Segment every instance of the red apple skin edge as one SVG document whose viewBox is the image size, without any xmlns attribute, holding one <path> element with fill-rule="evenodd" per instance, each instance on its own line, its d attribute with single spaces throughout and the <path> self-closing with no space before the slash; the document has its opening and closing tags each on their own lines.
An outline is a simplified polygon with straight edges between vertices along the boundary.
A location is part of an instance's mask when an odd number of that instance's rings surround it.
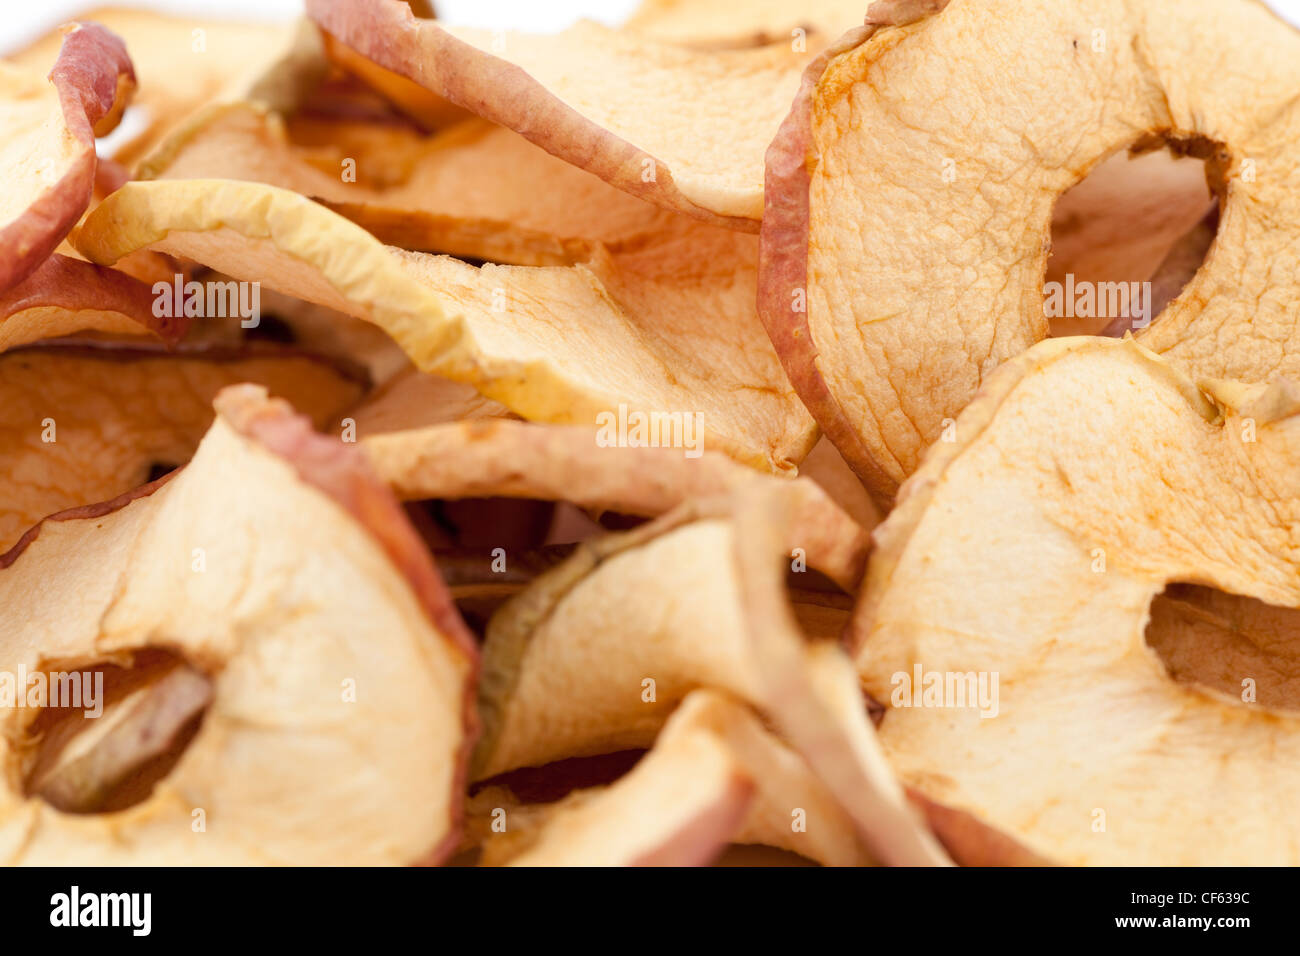
<svg viewBox="0 0 1300 956">
<path fill-rule="evenodd" d="M 812 128 L 814 101 L 818 84 L 832 59 L 868 41 L 882 27 L 903 25 L 940 12 L 949 0 L 879 0 L 869 8 L 865 25 L 849 31 L 808 65 L 790 111 L 766 153 L 765 205 L 761 231 L 757 310 L 793 387 L 820 427 L 885 511 L 891 506 L 895 483 L 876 463 L 817 368 L 818 350 L 809 325 L 808 262 L 811 221 L 810 194 L 811 170 L 819 159 L 813 153 Z"/>
<path fill-rule="evenodd" d="M 0 229 L 0 249 L 6 253 L 0 260 L 0 291 L 8 290 L 32 273 L 55 249 L 88 206 L 93 194 L 96 167 L 95 136 L 111 131 L 135 87 L 134 71 L 123 40 L 100 25 L 90 23 L 69 23 L 60 52 L 48 78 L 57 90 L 64 122 L 78 144 L 78 153 L 61 177 L 37 196 L 17 218 Z"/>
<path fill-rule="evenodd" d="M 484 118 L 515 131 L 548 152 L 637 197 L 716 225 L 747 232 L 757 231 L 758 224 L 749 218 L 721 216 L 691 202 L 676 186 L 670 166 L 590 120 L 556 97 L 522 68 L 453 37 L 435 21 L 417 19 L 403 0 L 306 0 L 307 16 L 337 41 L 389 71 L 398 74 Z M 654 162 L 655 181 L 642 181 L 643 162 L 648 158 Z"/>
</svg>

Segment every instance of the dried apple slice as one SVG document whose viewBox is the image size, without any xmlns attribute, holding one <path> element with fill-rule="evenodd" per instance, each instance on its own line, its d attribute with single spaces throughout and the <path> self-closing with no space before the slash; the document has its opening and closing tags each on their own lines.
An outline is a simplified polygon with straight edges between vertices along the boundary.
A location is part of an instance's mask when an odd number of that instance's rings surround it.
<svg viewBox="0 0 1300 956">
<path fill-rule="evenodd" d="M 183 317 L 157 317 L 154 312 L 155 297 L 150 286 L 124 273 L 56 253 L 40 264 L 34 272 L 17 285 L 0 294 L 0 352 L 40 340 L 87 332 L 142 336 L 151 333 L 167 344 L 175 344 L 186 331 L 188 320 Z"/>
<path fill-rule="evenodd" d="M 729 549 L 734 528 L 724 519 L 695 521 L 683 510 L 632 531 L 583 543 L 566 563 L 542 576 L 491 620 L 488 630 L 480 704 L 487 728 L 475 760 L 475 779 L 482 779 L 525 766 L 537 766 L 557 760 L 649 746 L 669 713 L 693 688 L 712 685 L 752 701 L 760 695 Z M 623 593 L 632 579 L 654 584 L 638 593 L 627 592 L 617 603 L 617 615 L 601 614 L 599 607 L 611 609 L 610 594 Z M 565 702 L 549 701 L 546 686 L 569 687 Z M 652 701 L 640 699 L 644 679 L 653 683 Z M 707 643 L 693 642 L 698 631 L 712 635 Z M 682 628 L 677 619 L 694 618 L 695 628 Z M 666 607 L 662 595 L 677 595 Z"/>
<path fill-rule="evenodd" d="M 709 49 L 724 49 L 758 45 L 782 40 L 790 41 L 794 32 L 796 39 L 810 31 L 834 39 L 851 28 L 862 25 L 867 4 L 860 0 L 815 0 L 794 6 L 783 0 L 645 0 L 624 24 L 623 29 L 658 40 Z"/>
<path fill-rule="evenodd" d="M 295 121 L 287 125 L 283 118 L 253 104 L 230 104 L 207 109 L 174 135 L 141 165 L 138 179 L 228 178 L 268 183 L 309 196 L 359 224 L 385 242 L 404 247 L 516 265 L 561 265 L 587 258 L 593 241 L 615 246 L 643 242 L 668 227 L 675 215 L 606 184 L 595 176 L 550 155 L 516 133 L 475 118 L 430 137 L 391 124 Z"/>
<path fill-rule="evenodd" d="M 543 866 L 568 865 L 698 865 L 714 859 L 728 843 L 749 843 L 778 847 L 830 866 L 862 866 L 870 861 L 859 845 L 851 823 L 799 756 L 764 729 L 749 709 L 722 692 L 703 690 L 691 693 L 668 720 L 649 753 L 627 774 L 608 787 L 577 791 L 551 805 L 501 806 L 502 788 L 490 788 L 472 801 L 487 819 L 480 825 L 484 865 Z"/>
<path fill-rule="evenodd" d="M 336 40 L 380 66 L 505 127 L 516 130 L 547 151 L 642 199 L 722 225 L 753 231 L 762 215 L 762 153 L 777 129 L 797 85 L 806 56 L 785 44 L 750 50 L 714 52 L 692 50 L 583 22 L 557 35 L 498 34 L 416 19 L 398 0 L 308 0 L 307 13 Z"/>
<path fill-rule="evenodd" d="M 855 620 L 856 663 L 867 691 L 890 706 L 880 727 L 881 741 L 903 780 L 949 813 L 946 842 L 956 855 L 981 821 L 1042 857 L 1069 864 L 1296 864 L 1298 858 L 1292 782 L 1300 750 L 1300 716 L 1242 700 L 1241 679 L 1269 680 L 1277 668 L 1236 672 L 1236 696 L 1175 680 L 1143 634 L 1153 602 L 1168 583 L 1190 582 L 1290 610 L 1300 606 L 1293 542 L 1300 531 L 1300 405 L 1292 389 L 1209 384 L 1211 401 L 1171 364 L 1133 342 L 1088 338 L 1043 342 L 999 369 L 957 422 L 957 442 L 938 444 L 900 493 L 897 507 L 875 533 L 876 546 Z M 1235 666 L 1201 628 L 1182 626 L 1161 643 L 1181 649 L 1184 664 L 1201 656 Z M 1264 644 L 1254 657 L 1290 667 Z"/>
<path fill-rule="evenodd" d="M 1290 105 L 1300 81 L 1300 36 L 1259 3 L 1038 1 L 1000 0 L 991 4 L 954 0 L 942 12 L 896 30 L 865 29 L 846 38 L 809 70 L 789 116 L 769 153 L 760 312 L 803 400 L 855 470 L 887 500 L 997 365 L 1047 336 L 1042 284 L 1052 211 L 1058 197 L 1112 153 L 1156 138 L 1202 158 L 1225 206 L 1217 241 L 1191 285 L 1141 337 L 1148 346 L 1184 365 L 1194 375 L 1258 381 L 1294 370 L 1296 310 L 1291 280 L 1299 265 L 1293 224 L 1300 221 L 1300 172 L 1290 158 L 1300 133 L 1300 116 Z M 1218 43 L 1207 23 L 1231 25 Z M 969 91 L 969 95 L 930 96 L 933 90 Z M 876 3 L 867 22 L 880 22 Z M 998 39 L 985 44 L 991 24 Z"/>
<path fill-rule="evenodd" d="M 472 740 L 475 650 L 428 557 L 387 490 L 371 476 L 357 450 L 312 432 L 308 423 L 252 385 L 221 393 L 217 419 L 190 465 L 169 480 L 113 502 L 48 519 L 0 561 L 0 663 L 7 672 L 66 671 L 168 649 L 211 681 L 211 700 L 192 739 L 173 767 L 139 803 L 110 814 L 70 815 L 18 790 L 12 773 L 0 789 L 0 841 L 11 864 L 375 864 L 438 860 L 457 844 L 465 745 Z M 5 708 L 0 748 L 8 767 L 19 766 L 41 743 L 28 734 L 39 711 Z"/>
<path fill-rule="evenodd" d="M 641 448 L 606 448 L 596 445 L 588 428 L 541 426 L 517 421 L 495 420 L 456 422 L 416 429 L 367 435 L 358 427 L 358 436 L 375 472 L 404 500 L 506 496 L 570 502 L 587 507 L 639 515 L 661 515 L 691 498 L 724 494 L 750 481 L 776 481 L 709 451 L 692 460 L 671 449 Z"/>
<path fill-rule="evenodd" d="M 11 288 L 32 273 L 50 255 L 91 202 L 96 169 L 95 136 L 111 131 L 134 88 L 132 65 L 121 40 L 97 24 L 72 23 L 63 28 L 61 46 L 48 80 L 39 74 L 0 62 L 0 127 L 7 133 L 0 163 L 5 172 L 6 187 L 0 213 L 0 293 Z"/>
<path fill-rule="evenodd" d="M 689 724 L 677 730 L 670 724 L 661 735 L 663 739 L 627 776 L 600 791 L 577 791 L 540 813 L 506 811 L 506 827 L 512 816 L 521 816 L 527 827 L 521 832 L 505 832 L 509 842 L 488 840 L 481 863 L 485 865 L 548 866 L 693 866 L 708 864 L 729 842 L 749 814 L 754 799 L 755 782 L 725 731 Z M 733 728 L 732 738 L 750 727 Z"/>
<path fill-rule="evenodd" d="M 634 531 L 581 543 L 570 560 L 543 575 L 494 615 L 488 626 L 479 702 L 485 733 L 474 758 L 473 777 L 481 780 L 518 767 L 648 746 L 675 707 L 693 690 L 706 686 L 728 691 L 758 708 L 803 758 L 853 822 L 860 838 L 879 860 L 892 863 L 938 863 L 946 858 L 907 806 L 881 755 L 849 662 L 832 641 L 807 644 L 785 597 L 784 575 L 792 555 L 852 589 L 864 539 L 859 529 L 813 485 L 794 482 L 778 487 L 742 485 L 732 501 L 694 502 Z"/>
<path fill-rule="evenodd" d="M 345 219 L 291 192 L 255 183 L 208 180 L 131 182 L 106 199 L 85 221 L 77 236 L 78 249 L 92 261 L 108 264 L 142 247 L 164 251 L 372 322 L 388 332 L 420 370 L 468 384 L 526 419 L 591 426 L 656 419 L 678 445 L 716 448 L 753 467 L 789 473 L 813 445 L 816 429 L 790 387 L 769 342 L 762 338 L 751 300 L 755 265 L 754 237 L 679 220 L 680 228 L 650 245 L 615 255 L 598 248 L 589 263 L 568 268 L 474 267 L 456 260 L 388 248 Z"/>
<path fill-rule="evenodd" d="M 479 418 L 399 431 L 385 431 L 386 413 L 399 418 L 412 415 L 381 400 L 349 413 L 354 431 L 377 474 L 405 501 L 435 503 L 432 523 L 417 511 L 415 519 L 448 574 L 446 547 L 468 535 L 484 547 L 457 571 L 471 574 L 470 587 L 455 593 L 460 608 L 477 628 L 503 600 L 517 592 L 539 568 L 528 550 L 546 543 L 567 545 L 603 532 L 588 514 L 612 514 L 623 528 L 632 516 L 659 516 L 691 498 L 728 494 L 752 482 L 782 488 L 789 480 L 761 474 L 712 451 L 690 460 L 671 448 L 600 448 L 588 429 Z M 436 384 L 418 386 L 422 392 L 438 398 L 418 414 L 424 417 L 481 412 L 457 402 Z M 559 509 L 537 516 L 539 525 L 531 528 L 518 516 L 519 500 L 563 504 Z M 861 534 L 845 539 L 858 555 L 849 559 L 853 569 L 842 575 L 847 587 L 856 579 L 866 539 Z M 861 499 L 833 482 L 825 484 L 833 501 L 854 509 Z M 814 474 L 800 483 L 827 481 L 827 476 Z M 502 568 L 498 547 L 509 551 L 506 566 Z M 391 398 L 407 391 L 399 378 Z M 532 569 L 521 577 L 520 568 Z"/>
<path fill-rule="evenodd" d="M 127 138 L 113 149 L 114 160 L 129 166 L 137 161 L 192 112 L 212 102 L 254 96 L 288 106 L 292 100 L 276 97 L 277 77 L 287 77 L 286 64 L 294 64 L 292 72 L 305 73 L 305 49 L 294 45 L 311 43 L 315 38 L 289 24 L 249 23 L 176 17 L 152 11 L 102 7 L 86 14 L 84 18 L 104 25 L 124 40 L 135 64 L 140 89 L 133 101 L 133 118 L 122 131 Z M 13 63 L 32 69 L 42 69 L 52 60 L 59 46 L 59 35 L 52 32 L 8 59 Z"/>
<path fill-rule="evenodd" d="M 366 381 L 355 370 L 290 349 L 265 348 L 225 351 L 212 349 L 172 352 L 140 345 L 91 344 L 29 347 L 0 356 L 0 544 L 2 552 L 38 520 L 54 512 L 112 498 L 146 482 L 157 466 L 174 467 L 188 461 L 212 421 L 212 400 L 224 386 L 242 382 L 260 383 L 309 412 L 316 427 L 325 427 L 363 395 Z"/>
<path fill-rule="evenodd" d="M 860 499 L 815 476 L 793 480 L 764 475 L 710 451 L 690 460 L 671 449 L 599 447 L 587 429 L 546 426 L 498 419 L 487 421 L 466 421 L 361 437 L 362 446 L 377 474 L 404 500 L 504 497 L 568 502 L 595 511 L 611 511 L 622 515 L 659 516 L 692 500 L 730 496 L 751 487 L 790 497 L 798 514 L 812 526 L 802 536 L 815 539 L 830 577 L 848 592 L 856 585 L 865 561 L 867 532 L 849 518 L 848 510 L 856 507 Z"/>
</svg>

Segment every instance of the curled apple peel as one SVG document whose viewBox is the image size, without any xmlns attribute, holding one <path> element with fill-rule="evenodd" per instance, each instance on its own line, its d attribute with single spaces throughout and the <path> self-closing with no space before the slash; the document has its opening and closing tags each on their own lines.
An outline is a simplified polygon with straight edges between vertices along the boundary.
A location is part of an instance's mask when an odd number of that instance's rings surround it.
<svg viewBox="0 0 1300 956">
<path fill-rule="evenodd" d="M 0 247 L 7 252 L 0 261 L 0 292 L 10 289 L 35 271 L 60 243 L 92 201 L 96 168 L 95 137 L 110 132 L 134 90 L 134 72 L 122 40 L 98 24 L 72 23 L 64 27 L 61 48 L 47 79 L 10 64 L 0 64 L 0 124 L 6 132 L 6 145 L 0 160 L 7 184 L 4 203 L 0 207 Z"/>
</svg>

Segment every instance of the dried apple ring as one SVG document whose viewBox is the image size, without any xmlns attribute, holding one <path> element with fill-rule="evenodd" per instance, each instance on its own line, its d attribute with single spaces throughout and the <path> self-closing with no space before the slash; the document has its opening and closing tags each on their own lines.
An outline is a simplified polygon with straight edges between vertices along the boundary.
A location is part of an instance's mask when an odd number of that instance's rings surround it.
<svg viewBox="0 0 1300 956">
<path fill-rule="evenodd" d="M 165 650 L 211 681 L 211 697 L 195 734 L 168 773 L 134 804 L 105 813 L 66 813 L 18 786 L 45 738 L 31 733 L 45 710 L 4 708 L 0 752 L 6 771 L 0 791 L 0 852 L 8 864 L 392 864 L 440 860 L 457 845 L 465 759 L 474 734 L 473 692 L 477 653 L 425 550 L 389 492 L 370 474 L 359 451 L 313 432 L 308 422 L 255 386 L 236 386 L 218 396 L 218 418 L 190 464 L 175 476 L 112 502 L 48 518 L 0 560 L 0 667 L 8 672 L 68 671 L 106 664 L 126 665 Z M 203 683 L 161 689 L 167 700 L 125 717 L 152 728 L 175 726 L 172 708 L 191 709 Z M 114 767 L 141 759 L 140 750 L 101 738 L 95 759 L 72 774 L 111 783 Z M 92 789 L 84 778 L 60 789 L 75 800 Z"/>
<path fill-rule="evenodd" d="M 1294 796 L 1300 764 L 1300 714 L 1277 707 L 1295 658 L 1259 651 L 1237 657 L 1211 633 L 1156 615 L 1181 670 L 1200 657 L 1233 677 L 1217 686 L 1174 678 L 1146 631 L 1154 603 L 1168 584 L 1194 583 L 1291 611 L 1300 608 L 1300 402 L 1293 387 L 1207 383 L 1211 401 L 1171 363 L 1129 340 L 1074 338 L 1041 343 L 1002 366 L 958 420 L 956 443 L 940 443 L 901 491 L 895 510 L 880 527 L 854 624 L 857 666 L 867 691 L 889 707 L 879 728 L 881 742 L 903 780 L 945 811 L 944 841 L 959 861 L 988 849 L 983 823 L 1047 860 L 1068 864 L 1143 865 L 1296 864 L 1300 859 Z M 1248 702 L 1242 680 L 1280 684 Z M 1004 840 L 993 861 L 1015 846 Z"/>
<path fill-rule="evenodd" d="M 880 498 L 888 501 L 996 366 L 1048 335 L 1042 286 L 1055 200 L 1111 154 L 1155 137 L 1202 158 L 1224 205 L 1217 241 L 1193 281 L 1140 338 L 1194 375 L 1261 381 L 1300 370 L 1294 277 L 1300 270 L 1294 224 L 1300 221 L 1300 168 L 1294 158 L 1300 127 L 1294 96 L 1300 85 L 1300 35 L 1260 4 L 1246 0 L 1127 3 L 1120 0 L 953 0 L 944 10 L 897 29 L 866 28 L 848 35 L 806 74 L 803 88 L 769 153 L 760 311 L 796 388 L 828 436 Z M 881 4 L 874 4 L 867 23 L 877 22 Z"/>
<path fill-rule="evenodd" d="M 463 588 L 452 588 L 461 608 L 474 623 L 487 619 L 503 599 L 517 593 L 539 567 L 553 563 L 555 552 L 532 550 L 544 540 L 573 542 L 604 531 L 589 515 L 609 514 L 625 528 L 628 518 L 660 516 L 691 499 L 733 494 L 750 484 L 818 503 L 827 496 L 854 518 L 866 508 L 866 523 L 854 528 L 844 521 L 845 535 L 827 540 L 835 556 L 837 579 L 847 591 L 855 586 L 865 561 L 866 533 L 878 520 L 856 479 L 816 460 L 806 476 L 795 480 L 761 474 L 712 451 L 690 459 L 674 449 L 600 447 L 588 429 L 497 419 L 463 421 L 377 434 L 364 431 L 358 410 L 355 430 L 375 472 L 404 501 L 437 501 L 437 526 L 422 525 L 445 574 L 451 574 L 447 562 L 455 559 Z M 501 511 L 507 499 L 567 503 L 533 540 L 519 539 Z M 493 500 L 484 521 L 466 514 L 480 549 L 454 554 L 446 531 L 462 523 L 445 511 L 449 502 Z M 823 603 L 835 600 L 827 581 L 810 583 L 807 600 Z"/>
</svg>

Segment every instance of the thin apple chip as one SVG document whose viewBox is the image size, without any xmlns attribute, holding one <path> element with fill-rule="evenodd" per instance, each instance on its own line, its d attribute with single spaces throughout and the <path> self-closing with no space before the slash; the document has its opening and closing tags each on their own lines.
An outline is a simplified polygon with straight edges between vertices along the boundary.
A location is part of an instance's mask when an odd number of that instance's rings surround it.
<svg viewBox="0 0 1300 956">
<path fill-rule="evenodd" d="M 683 727 L 666 726 L 660 741 L 627 775 L 605 789 L 574 792 L 542 813 L 522 814 L 533 826 L 513 834 L 508 841 L 485 843 L 483 865 L 550 866 L 697 866 L 709 863 L 727 844 L 748 816 L 755 796 L 755 782 L 731 740 L 713 728 L 696 726 L 688 720 Z"/>
<path fill-rule="evenodd" d="M 977 820 L 993 828 L 1034 854 L 1066 864 L 1141 865 L 1296 864 L 1299 860 L 1293 785 L 1300 756 L 1300 721 L 1286 674 L 1294 672 L 1294 636 L 1300 589 L 1295 543 L 1300 533 L 1300 389 L 1204 382 L 1201 391 L 1169 362 L 1130 340 L 1076 338 L 1041 343 L 1003 365 L 957 422 L 957 442 L 940 444 L 901 491 L 897 507 L 880 527 L 855 623 L 856 664 L 868 692 L 889 706 L 880 727 L 881 741 L 903 780 L 949 813 L 945 839 L 961 860 Z M 1280 626 L 1288 633 L 1239 654 L 1240 644 Z M 1233 617 L 1250 628 L 1223 643 Z M 1173 599 L 1158 607 L 1168 584 Z"/>
<path fill-rule="evenodd" d="M 792 472 L 817 438 L 810 417 L 796 398 L 754 313 L 755 237 L 684 220 L 654 243 L 616 254 L 597 246 L 590 261 L 573 267 L 484 267 L 384 246 L 358 226 L 295 193 L 255 183 L 209 180 L 129 182 L 97 207 L 78 230 L 77 248 L 91 260 L 105 265 L 147 246 L 372 322 L 385 330 L 423 371 L 466 383 L 528 420 L 607 427 L 614 444 L 667 443 L 690 455 L 714 447 L 750 466 L 780 473 Z"/>
<path fill-rule="evenodd" d="M 480 417 L 399 431 L 366 431 L 381 423 L 364 405 L 351 414 L 356 434 L 374 469 L 403 501 L 494 501 L 499 511 L 504 499 L 529 499 L 539 502 L 564 502 L 570 509 L 558 512 L 545 529 L 545 541 L 572 543 L 604 530 L 574 508 L 593 514 L 611 514 L 626 522 L 632 516 L 658 517 L 692 499 L 727 495 L 753 483 L 818 500 L 823 493 L 846 510 L 861 508 L 863 490 L 849 474 L 850 489 L 818 468 L 799 480 L 799 487 L 788 488 L 791 479 L 762 474 L 711 451 L 690 459 L 674 449 L 600 447 L 588 429 Z M 536 572 L 553 563 L 553 553 L 521 551 L 543 541 L 510 545 L 508 563 L 485 548 L 476 554 L 453 555 L 445 550 L 451 543 L 432 537 L 445 572 L 447 560 L 461 560 L 457 573 L 466 579 L 465 598 L 474 600 L 475 620 L 487 618 L 501 600 L 516 593 Z M 841 539 L 844 546 L 834 573 L 845 588 L 851 588 L 860 575 L 866 548 L 865 528 L 874 526 L 877 517 L 870 511 L 870 524 Z M 449 400 L 444 391 L 424 415 L 431 418 L 434 412 L 481 412 Z M 506 548 L 515 529 L 504 526 L 485 535 L 483 544 Z M 808 593 L 808 602 L 834 603 L 832 593 Z M 565 515 L 580 517 L 587 527 L 564 523 Z M 423 392 L 439 394 L 441 385 L 422 386 Z M 807 612 L 815 617 L 822 609 L 808 603 Z M 801 487 L 811 482 L 821 485 L 823 492 Z M 497 518 L 508 526 L 509 514 Z"/>
<path fill-rule="evenodd" d="M 747 50 L 711 52 L 688 49 L 584 22 L 556 35 L 531 35 L 462 28 L 414 18 L 399 0 L 307 0 L 308 14 L 334 39 L 377 64 L 500 125 L 518 131 L 544 149 L 626 191 L 664 207 L 737 229 L 754 231 L 763 211 L 763 152 L 788 108 L 808 56 L 786 44 Z"/>
<path fill-rule="evenodd" d="M 472 114 L 405 77 L 384 68 L 340 44 L 327 34 L 323 34 L 324 49 L 331 62 L 370 91 L 379 95 L 389 104 L 427 130 L 437 130 L 460 121 Z M 415 17 L 431 19 L 437 15 L 428 0 L 403 0 Z M 334 110 L 334 103 L 320 104 L 330 111 Z"/>
<path fill-rule="evenodd" d="M 542 426 L 514 420 L 462 421 L 416 429 L 368 435 L 359 428 L 358 437 L 377 474 L 404 500 L 507 496 L 571 502 L 585 507 L 639 515 L 661 515 L 691 498 L 724 494 L 750 481 L 785 481 L 760 474 L 711 451 L 689 459 L 676 450 L 659 448 L 602 448 L 595 443 L 589 428 Z"/>
<path fill-rule="evenodd" d="M 475 649 L 424 549 L 390 493 L 371 475 L 357 450 L 313 432 L 306 421 L 253 385 L 222 391 L 217 417 L 190 465 L 170 479 L 114 501 L 48 519 L 0 560 L 1 664 L 9 673 L 64 671 L 168 651 L 211 681 L 211 699 L 179 762 L 128 813 L 70 815 L 11 785 L 0 790 L 0 841 L 15 864 L 380 864 L 439 860 L 457 846 L 467 744 L 473 745 Z M 22 766 L 43 741 L 32 732 L 39 709 L 4 708 L 0 751 L 10 767 Z M 112 748 L 117 758 L 97 763 L 96 776 L 107 781 L 114 761 L 137 758 L 135 748 Z M 204 811 L 203 837 L 195 839 L 195 807 Z"/>
</svg>

